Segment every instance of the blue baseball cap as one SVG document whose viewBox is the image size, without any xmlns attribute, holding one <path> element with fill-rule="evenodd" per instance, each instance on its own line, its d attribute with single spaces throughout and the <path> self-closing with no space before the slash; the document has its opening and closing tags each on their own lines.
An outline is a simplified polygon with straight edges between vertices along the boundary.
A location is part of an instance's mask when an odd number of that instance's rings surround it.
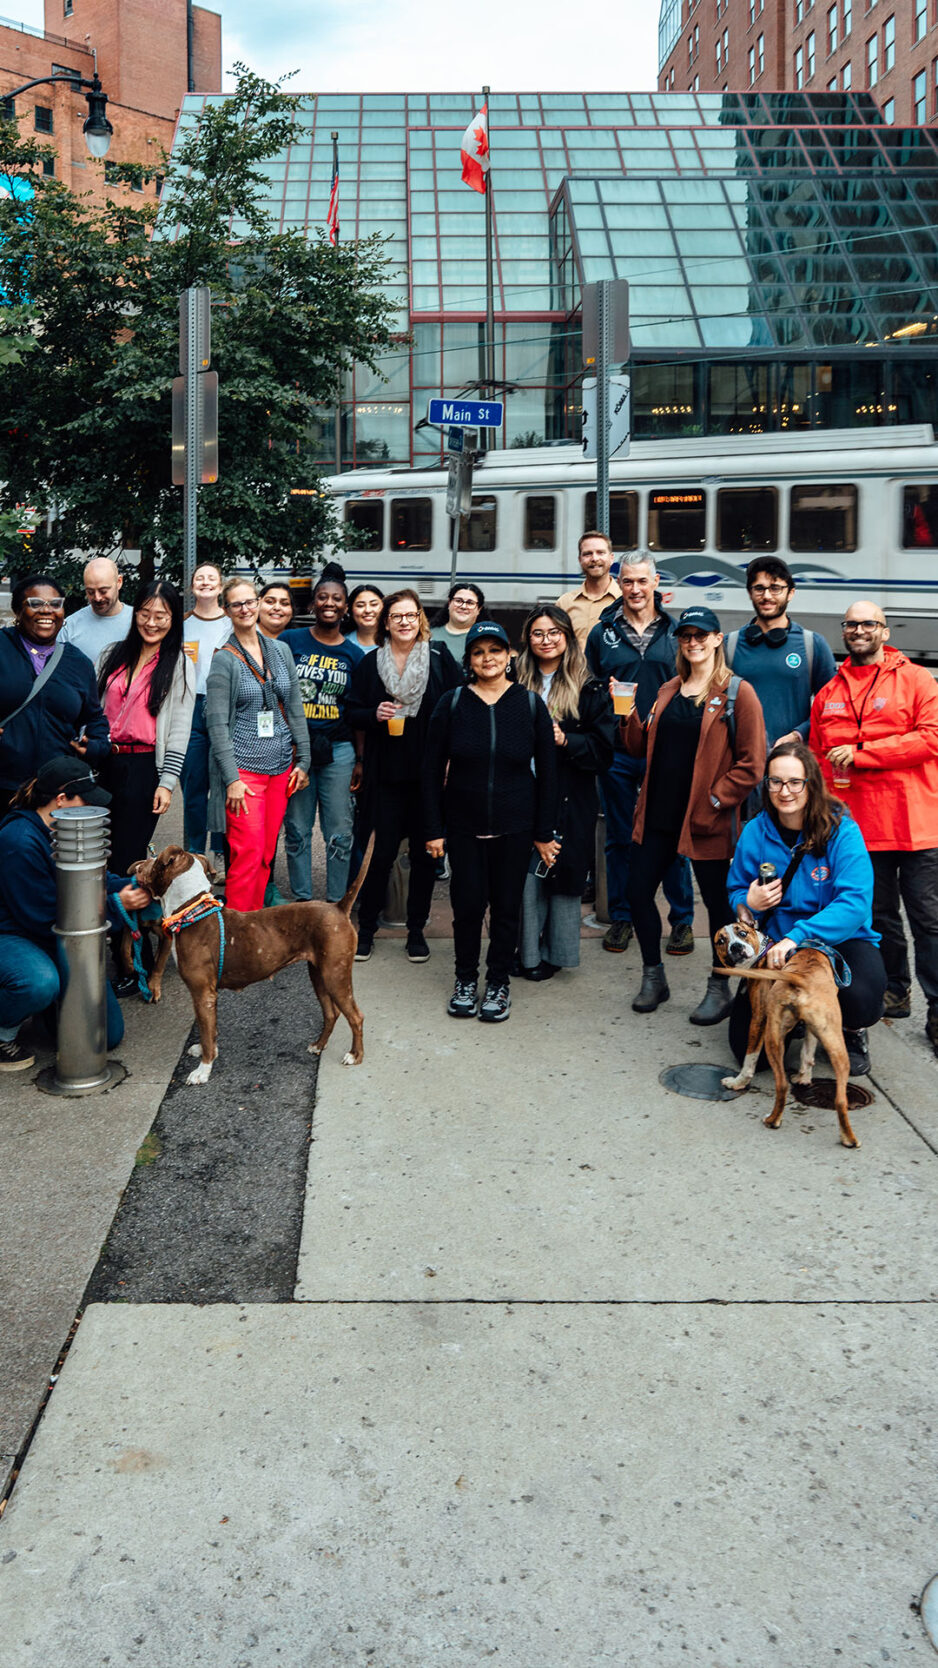
<svg viewBox="0 0 938 1668">
<path fill-rule="evenodd" d="M 474 623 L 467 634 L 466 641 L 466 653 L 470 652 L 478 641 L 484 639 L 495 640 L 510 650 L 511 646 L 507 631 L 499 624 L 490 620 L 479 620 Z"/>
<path fill-rule="evenodd" d="M 680 616 L 675 629 L 676 636 L 680 634 L 685 627 L 692 627 L 700 631 L 720 633 L 722 629 L 719 619 L 711 609 L 701 605 L 695 605 L 684 610 Z"/>
</svg>

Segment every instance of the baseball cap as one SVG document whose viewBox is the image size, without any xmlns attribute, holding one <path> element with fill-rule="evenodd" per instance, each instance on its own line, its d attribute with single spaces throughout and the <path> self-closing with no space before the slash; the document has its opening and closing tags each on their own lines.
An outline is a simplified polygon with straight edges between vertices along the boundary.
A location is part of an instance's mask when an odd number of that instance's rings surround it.
<svg viewBox="0 0 938 1668">
<path fill-rule="evenodd" d="M 475 622 L 467 634 L 466 641 L 466 652 L 470 651 L 480 639 L 494 639 L 510 650 L 510 641 L 506 631 L 500 624 L 489 620 L 481 620 Z"/>
<path fill-rule="evenodd" d="M 680 634 L 684 627 L 692 627 L 698 630 L 708 632 L 721 632 L 722 628 L 718 616 L 710 609 L 701 605 L 695 605 L 684 610 L 680 616 L 675 629 L 676 634 Z"/>
<path fill-rule="evenodd" d="M 41 766 L 36 778 L 36 791 L 42 803 L 55 798 L 58 793 L 65 792 L 69 797 L 80 796 L 87 805 L 105 807 L 111 804 L 111 794 L 97 785 L 96 775 L 86 763 L 76 757 L 62 754 L 54 757 Z"/>
</svg>

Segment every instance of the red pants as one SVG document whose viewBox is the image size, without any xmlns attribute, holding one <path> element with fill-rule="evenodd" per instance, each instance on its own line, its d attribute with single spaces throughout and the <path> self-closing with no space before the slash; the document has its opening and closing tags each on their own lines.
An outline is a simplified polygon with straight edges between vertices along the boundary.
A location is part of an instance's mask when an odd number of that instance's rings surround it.
<svg viewBox="0 0 938 1668">
<path fill-rule="evenodd" d="M 239 768 L 239 778 L 248 790 L 237 816 L 226 810 L 226 829 L 230 850 L 230 861 L 227 873 L 225 900 L 227 908 L 246 911 L 262 908 L 280 831 L 286 810 L 289 769 L 276 776 L 263 775 Z"/>
</svg>

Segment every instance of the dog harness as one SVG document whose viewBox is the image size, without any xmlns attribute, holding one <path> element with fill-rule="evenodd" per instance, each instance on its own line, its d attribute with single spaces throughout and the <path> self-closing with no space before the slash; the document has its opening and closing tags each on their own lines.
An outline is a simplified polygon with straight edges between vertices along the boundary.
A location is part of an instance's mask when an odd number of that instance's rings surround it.
<svg viewBox="0 0 938 1668">
<path fill-rule="evenodd" d="M 225 943 L 225 932 L 223 916 L 223 905 L 210 892 L 205 892 L 190 901 L 179 910 L 168 916 L 162 918 L 161 925 L 164 932 L 168 936 L 177 934 L 184 929 L 213 914 L 218 916 L 219 941 L 218 980 L 221 981 L 224 963 Z"/>
</svg>

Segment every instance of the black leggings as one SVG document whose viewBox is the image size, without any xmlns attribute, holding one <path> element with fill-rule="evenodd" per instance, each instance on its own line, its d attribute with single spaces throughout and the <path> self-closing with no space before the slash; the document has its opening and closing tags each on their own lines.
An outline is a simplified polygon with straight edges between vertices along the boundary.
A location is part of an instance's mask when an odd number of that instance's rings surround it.
<svg viewBox="0 0 938 1668">
<path fill-rule="evenodd" d="M 886 984 L 886 972 L 878 946 L 865 939 L 851 939 L 836 946 L 851 970 L 851 984 L 837 991 L 844 1030 L 854 1031 L 872 1026 L 882 1017 Z M 748 982 L 743 980 L 734 998 L 729 1021 L 729 1042 L 735 1057 L 741 1064 L 745 1056 L 751 1016 Z M 760 1058 L 759 1069 L 763 1069 L 765 1055 Z"/>
<path fill-rule="evenodd" d="M 489 943 L 486 972 L 489 984 L 507 985 L 516 948 L 525 878 L 533 851 L 533 832 L 507 833 L 487 840 L 447 827 L 446 838 L 451 870 L 450 894 L 453 911 L 454 948 L 457 979 L 471 982 L 477 978 L 484 916 L 489 909 Z"/>
<path fill-rule="evenodd" d="M 159 784 L 154 752 L 128 754 L 110 754 L 101 771 L 102 783 L 112 795 L 110 810 L 110 840 L 111 850 L 108 866 L 111 871 L 120 875 L 129 874 L 130 863 L 147 858 L 147 849 L 159 819 L 152 809 L 154 795 Z"/>
<path fill-rule="evenodd" d="M 631 844 L 628 889 L 633 924 L 641 950 L 643 965 L 654 966 L 661 962 L 661 921 L 656 901 L 658 888 L 678 854 L 678 836 L 646 830 L 641 844 Z M 711 950 L 715 933 L 732 918 L 727 893 L 728 859 L 692 860 L 692 867 L 709 919 Z"/>
<path fill-rule="evenodd" d="M 435 861 L 426 854 L 424 825 L 420 801 L 419 784 L 404 782 L 381 783 L 376 792 L 374 820 L 363 828 L 364 844 L 372 825 L 375 833 L 375 844 L 369 869 L 359 896 L 359 929 L 373 936 L 384 902 L 390 874 L 404 838 L 409 842 L 410 872 L 407 903 L 407 929 L 412 932 L 422 932 L 430 912 L 435 878 Z"/>
</svg>

